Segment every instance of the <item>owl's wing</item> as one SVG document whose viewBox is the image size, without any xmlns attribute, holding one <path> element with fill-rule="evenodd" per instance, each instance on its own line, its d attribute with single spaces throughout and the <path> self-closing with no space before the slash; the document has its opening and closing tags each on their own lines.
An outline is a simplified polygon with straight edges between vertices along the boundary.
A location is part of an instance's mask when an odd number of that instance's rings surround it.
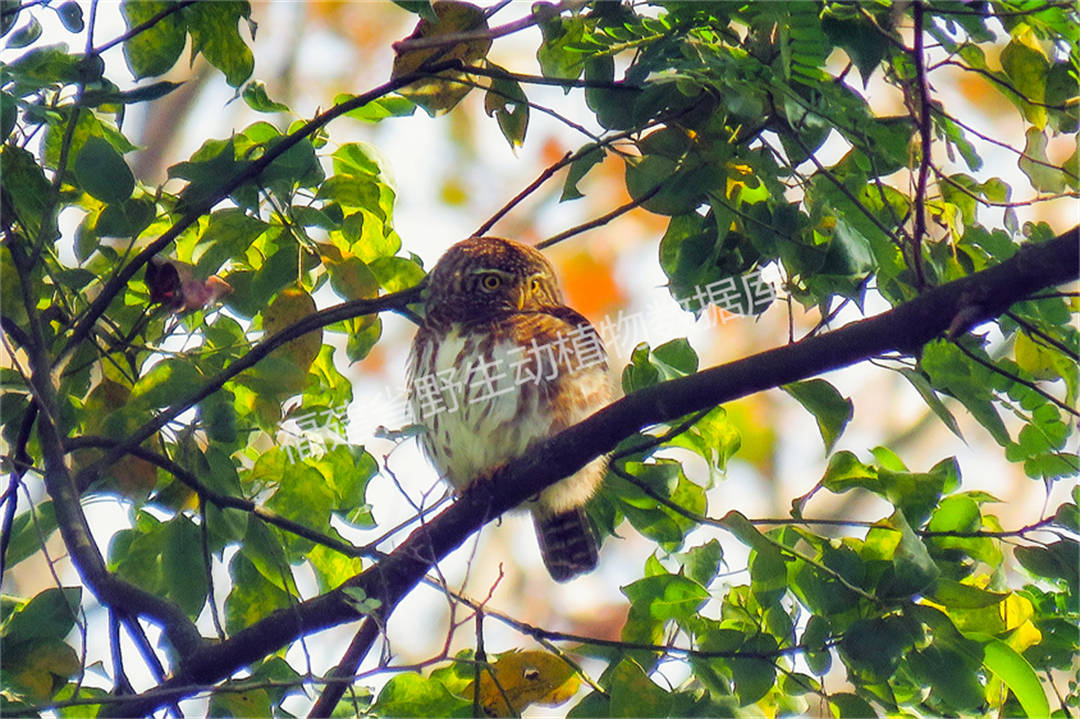
<svg viewBox="0 0 1080 719">
<path fill-rule="evenodd" d="M 586 340 L 590 344 L 595 344 L 603 358 L 602 366 L 606 371 L 606 350 L 599 334 L 587 318 L 571 308 L 562 306 L 544 308 L 534 312 L 512 314 L 514 337 L 519 344 L 528 345 L 534 338 L 539 345 L 558 346 L 568 339 Z"/>
</svg>

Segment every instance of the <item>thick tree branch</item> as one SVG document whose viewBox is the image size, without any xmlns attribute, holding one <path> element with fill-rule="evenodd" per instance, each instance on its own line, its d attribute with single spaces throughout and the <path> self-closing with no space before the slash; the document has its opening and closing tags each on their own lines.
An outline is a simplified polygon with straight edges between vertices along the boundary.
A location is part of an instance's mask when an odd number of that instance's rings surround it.
<svg viewBox="0 0 1080 719">
<path fill-rule="evenodd" d="M 218 644 L 204 645 L 185 659 L 183 672 L 150 692 L 117 707 L 117 715 L 140 716 L 152 712 L 173 689 L 219 681 L 303 635 L 360 618 L 343 590 L 356 587 L 383 602 L 371 618 L 381 622 L 437 561 L 455 549 L 483 525 L 558 480 L 569 475 L 638 430 L 764 390 L 838 369 L 887 352 L 917 353 L 923 345 L 947 332 L 960 314 L 973 326 L 1003 314 L 1009 306 L 1036 292 L 1076 279 L 1080 265 L 1080 228 L 1074 228 L 1051 241 L 1021 248 L 1015 256 L 1000 265 L 933 289 L 892 310 L 830 332 L 635 392 L 539 445 L 506 466 L 491 479 L 462 494 L 450 508 L 416 531 L 392 554 L 336 589 L 271 615 Z"/>
</svg>

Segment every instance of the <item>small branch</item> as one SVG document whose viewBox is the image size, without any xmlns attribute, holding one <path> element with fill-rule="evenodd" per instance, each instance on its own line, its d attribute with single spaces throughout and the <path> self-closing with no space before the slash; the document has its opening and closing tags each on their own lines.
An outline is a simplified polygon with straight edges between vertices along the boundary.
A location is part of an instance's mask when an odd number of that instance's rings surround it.
<svg viewBox="0 0 1080 719">
<path fill-rule="evenodd" d="M 25 473 L 32 465 L 32 460 L 27 451 L 27 446 L 38 412 L 38 407 L 37 403 L 30 403 L 23 417 L 18 434 L 13 445 L 14 453 L 12 458 L 14 467 L 3 501 L 7 501 L 2 528 L 0 532 L 0 577 L 2 577 L 7 567 L 6 553 L 9 545 L 18 503 L 18 490 L 21 480 Z"/>
<path fill-rule="evenodd" d="M 1074 362 L 1080 362 L 1080 355 L 1062 342 L 1043 332 L 1036 327 L 1010 311 L 1005 313 L 1006 318 L 1007 317 L 1030 334 L 1042 340 L 1049 345 L 1057 349 L 1064 354 Z"/>
<path fill-rule="evenodd" d="M 525 84 L 543 85 L 566 88 L 570 87 L 581 89 L 598 89 L 616 91 L 641 91 L 644 87 L 617 81 L 595 81 L 576 78 L 553 78 L 517 73 L 491 68 L 460 64 L 460 70 L 465 73 L 489 77 L 497 79 L 506 79 Z"/>
<path fill-rule="evenodd" d="M 911 248 L 913 268 L 915 273 L 916 289 L 920 291 L 927 287 L 922 262 L 922 244 L 926 236 L 926 194 L 930 168 L 932 145 L 932 135 L 929 88 L 924 61 L 924 18 L 925 6 L 923 0 L 916 0 L 913 5 L 914 29 L 914 48 L 910 51 L 915 69 L 915 78 L 913 82 L 917 94 L 911 109 L 915 117 L 919 133 L 921 154 L 919 163 L 914 201 L 915 207 L 914 228 Z"/>
<path fill-rule="evenodd" d="M 224 640 L 227 636 L 221 624 L 214 588 L 212 557 L 209 542 L 209 531 L 205 499 L 200 495 L 199 500 L 200 530 L 204 567 L 207 583 L 207 597 L 210 615 L 219 640 Z"/>
<path fill-rule="evenodd" d="M 921 530 L 916 532 L 919 536 L 926 537 L 937 537 L 935 536 L 970 538 L 993 538 L 997 539 L 1023 537 L 1032 532 L 1041 530 L 1046 527 L 1052 525 L 1055 521 L 1052 516 L 1014 530 L 1004 530 L 1000 531 L 988 530 L 967 531 L 951 530 Z"/>
<path fill-rule="evenodd" d="M 415 38 L 408 38 L 391 44 L 396 54 L 435 48 L 445 48 L 464 43 L 496 39 L 523 30 L 540 22 L 542 18 L 540 14 L 534 13 L 517 20 L 492 28 L 480 29 Z M 546 14 L 553 17 L 568 9 L 580 6 L 580 2 L 566 1 L 545 9 Z"/>
<path fill-rule="evenodd" d="M 540 242 L 534 246 L 538 249 L 544 249 L 573 236 L 604 225 L 623 214 L 645 203 L 659 192 L 663 184 L 655 186 L 639 197 L 630 201 L 595 219 L 568 229 Z"/>
<path fill-rule="evenodd" d="M 573 153 L 568 152 L 559 160 L 545 168 L 537 178 L 502 207 L 471 234 L 477 237 L 483 236 L 503 217 L 518 204 L 537 189 L 560 169 L 572 162 Z M 593 149 L 599 150 L 599 145 Z"/>
<path fill-rule="evenodd" d="M 149 18 L 145 21 L 131 28 L 121 35 L 92 50 L 92 54 L 99 55 L 115 46 L 127 41 L 153 27 L 161 21 L 170 16 L 197 2 L 199 0 L 183 0 L 167 7 Z"/>
<path fill-rule="evenodd" d="M 351 685 L 351 681 L 344 681 L 354 676 L 360 664 L 378 635 L 379 624 L 372 615 L 364 618 L 361 628 L 354 636 L 340 663 L 327 674 L 328 683 L 308 714 L 309 719 L 330 717 L 346 689 Z"/>
<path fill-rule="evenodd" d="M 956 60 L 947 59 L 937 63 L 932 70 L 945 65 L 958 67 L 966 71 L 975 73 L 984 77 L 1008 92 L 1014 94 L 1025 103 L 1034 106 L 1066 112 L 1076 105 L 1077 101 L 1073 100 L 1060 105 L 1053 105 L 1028 98 L 1017 88 L 1007 81 L 1000 78 L 985 69 L 972 67 Z"/>
<path fill-rule="evenodd" d="M 875 214 L 865 207 L 844 183 L 837 178 L 829 169 L 824 167 L 820 161 L 793 128 L 790 137 L 800 148 L 820 173 L 827 179 L 873 224 L 895 243 L 899 244 L 895 235 Z"/>
<path fill-rule="evenodd" d="M 1041 195 L 1021 201 L 993 201 L 973 192 L 968 188 L 957 182 L 934 166 L 932 168 L 937 179 L 948 184 L 982 205 L 988 207 L 1006 208 L 1027 207 L 1038 203 L 1059 200 L 1065 198 L 1075 198 L 1080 197 L 1080 193 L 1071 191 L 1058 193 L 1050 195 Z M 1061 169 L 1047 163 L 1040 163 L 1056 169 Z"/>
<path fill-rule="evenodd" d="M 222 494 L 208 487 L 196 476 L 165 456 L 138 445 L 126 450 L 129 454 L 163 469 L 192 490 L 204 501 L 208 501 L 221 509 L 234 509 L 248 513 L 265 522 L 297 536 L 321 545 L 350 557 L 372 556 L 374 552 L 363 547 L 358 547 L 323 534 L 304 525 L 284 517 L 245 498 Z M 83 436 L 65 440 L 64 447 L 66 452 L 92 447 L 101 448 L 115 448 L 122 445 L 124 441 L 107 437 Z"/>
<path fill-rule="evenodd" d="M 996 11 L 993 5 L 987 5 L 985 10 L 976 10 L 961 8 L 951 8 L 935 7 L 932 12 L 939 15 L 970 15 L 987 18 L 1025 17 L 1033 14 L 1037 14 L 1047 10 L 1056 8 L 1071 9 L 1075 7 L 1074 3 L 1070 1 L 1063 2 L 1050 2 L 1043 6 L 1014 11 Z"/>
<path fill-rule="evenodd" d="M 1032 156 L 1014 146 L 984 134 L 952 116 L 935 106 L 931 106 L 931 112 L 935 113 L 984 141 L 1009 151 L 1028 162 L 1061 172 L 1070 178 L 1077 179 L 1077 175 L 1060 166 Z"/>
<path fill-rule="evenodd" d="M 960 343 L 955 341 L 954 345 L 973 361 L 1002 376 L 1014 382 L 1027 387 L 1073 416 L 1080 417 L 1080 411 L 1063 402 L 1039 387 L 1033 382 L 1020 377 L 1000 367 L 994 363 L 984 359 L 969 350 Z"/>
</svg>

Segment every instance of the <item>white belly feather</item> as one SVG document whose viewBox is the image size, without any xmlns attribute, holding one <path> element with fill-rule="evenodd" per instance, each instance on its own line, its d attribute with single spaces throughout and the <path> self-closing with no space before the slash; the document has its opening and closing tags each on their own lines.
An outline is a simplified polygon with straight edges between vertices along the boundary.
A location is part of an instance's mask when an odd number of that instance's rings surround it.
<svg viewBox="0 0 1080 719">
<path fill-rule="evenodd" d="M 422 369 L 433 367 L 429 356 L 414 357 L 409 400 L 416 421 L 427 428 L 427 434 L 421 436 L 421 445 L 443 478 L 461 492 L 471 483 L 525 452 L 533 442 L 552 434 L 553 413 L 537 411 L 543 394 L 552 391 L 552 386 L 542 380 L 538 385 L 530 379 L 524 382 L 514 366 L 522 360 L 521 352 L 510 353 L 518 346 L 510 342 L 495 343 L 492 351 L 481 364 L 465 358 L 465 341 L 455 326 L 435 345 L 434 374 Z M 583 504 L 595 491 L 603 475 L 605 460 L 599 457 L 575 474 L 546 489 L 538 499 L 546 511 L 560 512 Z M 567 404 L 577 409 L 569 414 L 570 425 L 580 421 L 607 403 L 610 393 L 606 374 L 596 371 L 577 373 L 572 391 L 580 394 Z M 450 436 L 456 439 L 448 451 Z"/>
</svg>

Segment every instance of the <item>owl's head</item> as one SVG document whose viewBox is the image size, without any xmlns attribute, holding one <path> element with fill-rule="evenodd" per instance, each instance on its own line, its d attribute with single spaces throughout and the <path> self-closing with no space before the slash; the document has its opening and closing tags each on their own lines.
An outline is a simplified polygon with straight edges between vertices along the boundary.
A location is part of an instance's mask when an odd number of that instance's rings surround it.
<svg viewBox="0 0 1080 719">
<path fill-rule="evenodd" d="M 552 265 L 542 254 L 533 248 L 518 242 L 496 237 L 472 237 L 454 245 L 438 260 L 429 277 L 429 294 L 426 306 L 429 319 L 441 323 L 485 320 L 501 315 L 533 311 L 563 305 L 562 297 Z"/>
</svg>

